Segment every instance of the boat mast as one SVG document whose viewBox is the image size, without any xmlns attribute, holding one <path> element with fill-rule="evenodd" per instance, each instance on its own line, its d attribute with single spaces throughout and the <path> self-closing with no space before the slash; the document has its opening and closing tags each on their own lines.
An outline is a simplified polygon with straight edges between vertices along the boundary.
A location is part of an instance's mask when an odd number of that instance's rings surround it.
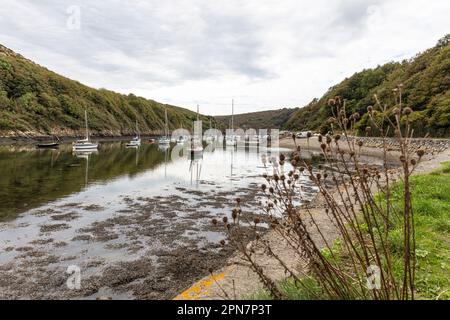
<svg viewBox="0 0 450 320">
<path fill-rule="evenodd" d="M 167 108 L 165 108 L 165 136 L 167 139 L 168 135 L 168 121 L 167 112 Z"/>
<path fill-rule="evenodd" d="M 140 134 L 138 128 L 138 123 L 136 118 L 136 133 L 139 138 L 140 136 Z"/>
<path fill-rule="evenodd" d="M 86 135 L 86 140 L 89 140 L 89 135 L 88 126 L 87 115 L 87 111 L 85 108 L 85 119 Z"/>
<path fill-rule="evenodd" d="M 234 131 L 234 99 L 232 99 L 232 128 Z"/>
</svg>

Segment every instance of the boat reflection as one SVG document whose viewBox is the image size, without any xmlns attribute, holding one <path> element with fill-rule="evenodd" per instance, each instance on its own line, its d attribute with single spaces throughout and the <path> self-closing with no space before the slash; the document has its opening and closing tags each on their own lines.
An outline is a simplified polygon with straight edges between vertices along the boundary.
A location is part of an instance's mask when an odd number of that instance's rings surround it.
<svg viewBox="0 0 450 320">
<path fill-rule="evenodd" d="M 193 186 L 195 182 L 195 186 L 198 187 L 201 174 L 202 164 L 202 160 L 198 159 L 192 159 L 189 161 L 190 181 L 191 186 Z"/>
</svg>

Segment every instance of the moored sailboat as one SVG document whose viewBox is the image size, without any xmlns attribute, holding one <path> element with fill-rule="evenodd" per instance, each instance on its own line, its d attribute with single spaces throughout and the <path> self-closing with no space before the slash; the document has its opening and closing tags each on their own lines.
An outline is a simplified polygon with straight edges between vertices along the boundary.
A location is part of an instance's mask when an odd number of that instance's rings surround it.
<svg viewBox="0 0 450 320">
<path fill-rule="evenodd" d="M 98 148 L 98 144 L 90 141 L 88 126 L 87 112 L 85 109 L 85 121 L 86 137 L 85 139 L 77 140 L 77 141 L 73 143 L 73 150 L 75 151 L 94 150 Z"/>
<path fill-rule="evenodd" d="M 234 134 L 234 100 L 232 100 L 232 112 L 230 128 L 232 132 L 232 134 L 226 136 L 226 145 L 229 146 L 236 146 L 237 144 L 237 140 L 235 135 Z"/>
<path fill-rule="evenodd" d="M 141 145 L 141 141 L 140 134 L 138 128 L 137 119 L 136 122 L 136 135 L 130 142 L 125 145 L 128 147 L 139 147 Z"/>
<path fill-rule="evenodd" d="M 187 150 L 191 155 L 192 156 L 197 156 L 202 154 L 203 152 L 203 147 L 201 138 L 195 136 L 195 127 L 194 129 L 194 135 L 191 139 L 190 143 Z M 199 120 L 199 107 L 197 104 L 197 123 Z"/>
<path fill-rule="evenodd" d="M 162 145 L 170 145 L 171 140 L 170 139 L 168 131 L 168 124 L 167 109 L 165 109 L 165 121 L 164 132 L 164 136 L 159 138 L 158 141 L 159 144 Z"/>
</svg>

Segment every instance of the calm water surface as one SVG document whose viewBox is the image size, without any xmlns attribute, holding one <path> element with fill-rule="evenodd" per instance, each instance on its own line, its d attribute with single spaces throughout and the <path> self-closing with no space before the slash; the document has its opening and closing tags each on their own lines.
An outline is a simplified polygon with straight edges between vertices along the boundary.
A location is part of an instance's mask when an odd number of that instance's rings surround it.
<svg viewBox="0 0 450 320">
<path fill-rule="evenodd" d="M 240 149 L 226 150 L 219 148 L 204 153 L 203 158 L 194 161 L 184 158 L 173 160 L 171 156 L 172 149 L 162 150 L 157 145 L 143 144 L 139 149 L 125 148 L 122 141 L 112 143 L 102 143 L 98 151 L 93 153 L 73 153 L 70 145 L 63 145 L 57 150 L 40 150 L 30 146 L 20 146 L 14 147 L 0 146 L 0 220 L 10 220 L 29 210 L 58 200 L 92 202 L 98 205 L 111 205 L 119 196 L 134 195 L 164 195 L 180 187 L 201 189 L 209 188 L 210 183 L 218 184 L 223 188 L 230 190 L 248 183 L 250 178 L 260 175 L 266 170 L 261 159 L 262 154 L 256 149 Z"/>
<path fill-rule="evenodd" d="M 31 146 L 0 147 L 0 283 L 8 282 L 0 298 L 34 297 L 43 298 L 63 298 L 72 297 L 93 298 L 105 290 L 111 296 L 125 298 L 169 298 L 192 281 L 191 276 L 179 279 L 183 273 L 172 269 L 193 259 L 201 264 L 207 256 L 212 262 L 225 257 L 220 252 L 218 242 L 225 237 L 223 230 L 212 228 L 211 219 L 230 215 L 236 196 L 244 199 L 243 211 L 253 213 L 257 207 L 259 186 L 263 181 L 262 174 L 274 170 L 268 162 L 271 157 L 277 157 L 280 149 L 259 151 L 255 148 L 224 149 L 220 147 L 205 151 L 200 159 L 171 157 L 173 147 L 165 151 L 156 145 L 144 144 L 139 149 L 127 149 L 124 142 L 101 143 L 98 152 L 78 154 L 72 152 L 71 145 L 62 145 L 58 150 L 38 150 Z M 74 293 L 65 287 L 66 268 L 70 265 L 79 265 L 91 285 L 83 287 L 84 291 Z M 107 275 L 125 274 L 131 270 L 139 271 L 142 278 L 128 284 L 112 284 Z M 154 285 L 140 286 L 143 281 L 151 282 L 158 281 L 158 286 L 166 286 L 158 290 L 154 289 Z M 313 195 L 314 191 L 305 177 L 304 184 Z M 46 284 L 36 287 L 36 283 Z M 132 267 L 123 264 L 132 263 Z M 136 277 L 135 273 L 128 277 Z"/>
</svg>

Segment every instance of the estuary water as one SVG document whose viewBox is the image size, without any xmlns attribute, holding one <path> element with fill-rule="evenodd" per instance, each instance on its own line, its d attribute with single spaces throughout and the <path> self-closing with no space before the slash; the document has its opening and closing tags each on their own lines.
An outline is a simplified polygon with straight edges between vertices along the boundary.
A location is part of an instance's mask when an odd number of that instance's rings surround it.
<svg viewBox="0 0 450 320">
<path fill-rule="evenodd" d="M 100 144 L 98 152 L 74 153 L 69 144 L 53 150 L 39 150 L 31 146 L 0 146 L 0 298 L 95 298 L 102 295 L 128 299 L 141 298 L 150 299 L 171 298 L 197 278 L 203 276 L 209 267 L 219 267 L 231 253 L 218 244 L 225 236 L 224 230 L 212 226 L 211 219 L 230 215 L 236 197 L 241 197 L 244 213 L 259 214 L 260 186 L 264 181 L 261 174 L 273 171 L 270 159 L 289 150 L 223 147 L 206 148 L 202 156 L 196 158 L 172 156 L 181 154 L 176 146 L 166 148 L 144 143 L 140 148 L 126 148 L 124 142 L 105 142 Z M 67 286 L 67 269 L 71 266 L 80 269 L 84 280 L 80 288 L 72 289 Z M 312 195 L 315 191 L 304 178 L 305 189 Z"/>
</svg>

